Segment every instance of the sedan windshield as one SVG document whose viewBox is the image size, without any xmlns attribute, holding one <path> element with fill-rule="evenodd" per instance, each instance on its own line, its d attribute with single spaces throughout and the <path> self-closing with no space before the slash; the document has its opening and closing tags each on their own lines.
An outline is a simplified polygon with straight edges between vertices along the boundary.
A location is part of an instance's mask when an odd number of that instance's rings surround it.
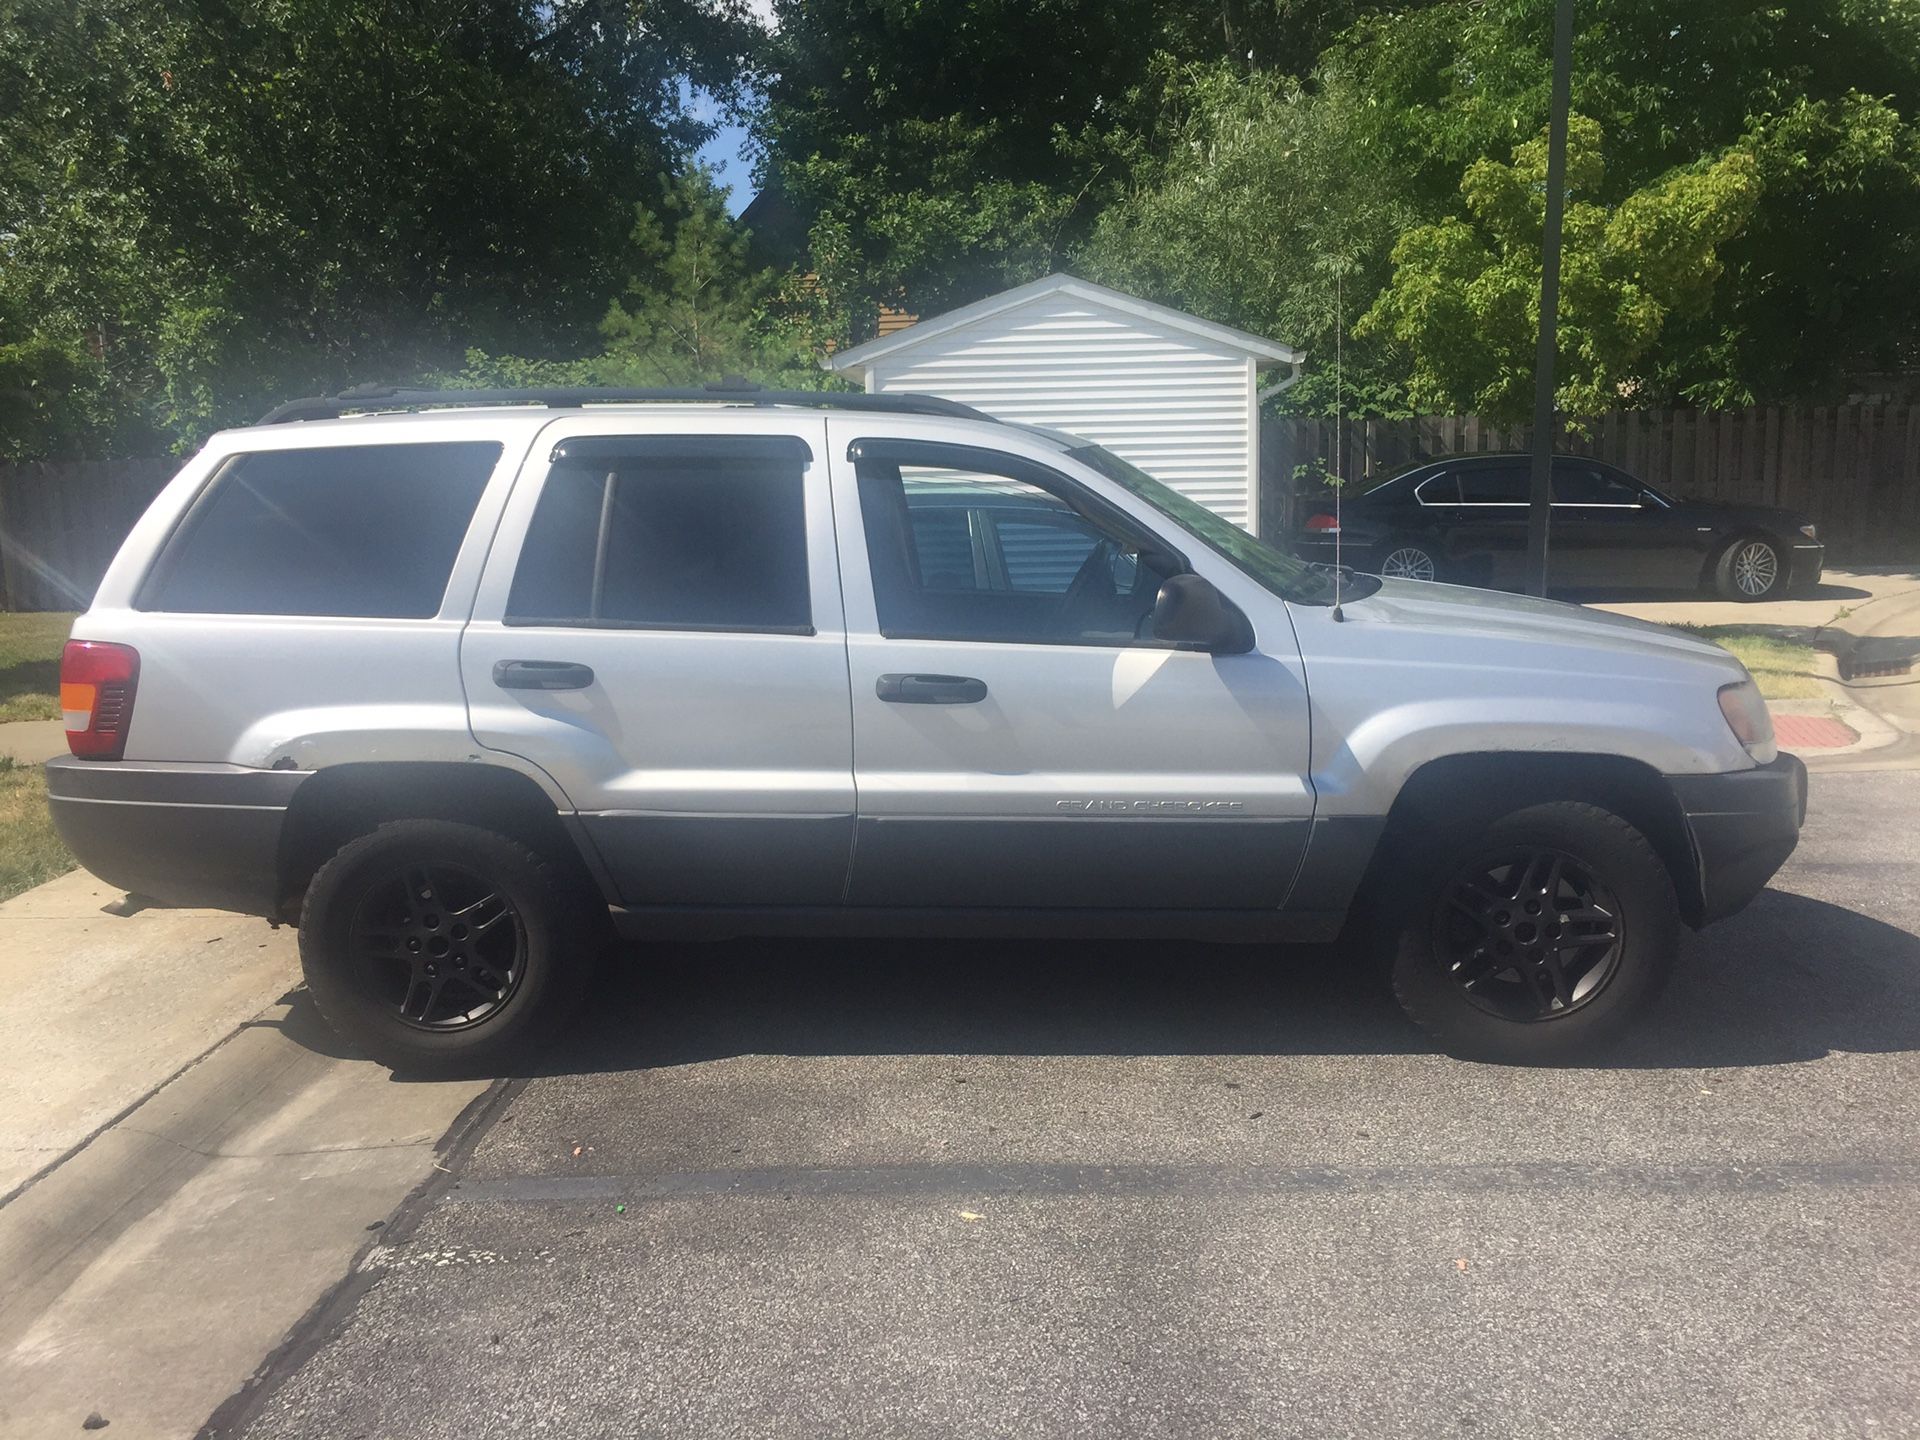
<svg viewBox="0 0 1920 1440">
<path fill-rule="evenodd" d="M 1283 599 L 1319 604 L 1333 598 L 1333 584 L 1328 574 L 1274 548 L 1100 446 L 1088 444 L 1067 452 L 1151 505 L 1214 549 L 1260 585 Z"/>
</svg>

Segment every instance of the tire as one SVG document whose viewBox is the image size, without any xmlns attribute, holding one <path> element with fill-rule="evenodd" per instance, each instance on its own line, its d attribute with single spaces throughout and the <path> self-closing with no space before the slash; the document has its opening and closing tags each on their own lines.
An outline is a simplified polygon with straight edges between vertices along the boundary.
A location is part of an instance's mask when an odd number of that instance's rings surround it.
<svg viewBox="0 0 1920 1440">
<path fill-rule="evenodd" d="M 1426 543 L 1412 541 L 1393 541 L 1384 546 L 1379 573 L 1384 577 L 1417 580 L 1431 582 L 1439 580 L 1443 574 L 1439 555 Z"/>
<path fill-rule="evenodd" d="M 393 821 L 346 845 L 318 870 L 307 892 L 300 927 L 300 955 L 307 986 L 324 1017 L 343 1038 L 391 1069 L 421 1075 L 492 1074 L 511 1068 L 538 1051 L 573 1010 L 588 987 L 601 947 L 600 900 L 561 867 L 517 841 L 483 828 L 437 820 Z"/>
<path fill-rule="evenodd" d="M 1723 598 L 1746 603 L 1778 598 L 1785 593 L 1788 580 L 1788 563 L 1778 543 L 1762 536 L 1750 535 L 1737 538 L 1722 553 L 1715 567 L 1715 588 Z"/>
<path fill-rule="evenodd" d="M 1680 924 L 1671 874 L 1645 837 L 1624 819 L 1590 804 L 1554 801 L 1513 812 L 1473 831 L 1427 839 L 1420 852 L 1432 860 L 1411 866 L 1414 883 L 1396 886 L 1403 906 L 1390 929 L 1392 991 L 1409 1017 L 1448 1052 L 1461 1057 L 1520 1064 L 1557 1064 L 1584 1056 L 1618 1039 L 1662 989 L 1673 968 Z M 1553 885 L 1552 904 L 1538 925 L 1530 909 L 1546 896 L 1533 882 Z M 1596 938 L 1607 930 L 1615 937 L 1608 946 Z"/>
</svg>

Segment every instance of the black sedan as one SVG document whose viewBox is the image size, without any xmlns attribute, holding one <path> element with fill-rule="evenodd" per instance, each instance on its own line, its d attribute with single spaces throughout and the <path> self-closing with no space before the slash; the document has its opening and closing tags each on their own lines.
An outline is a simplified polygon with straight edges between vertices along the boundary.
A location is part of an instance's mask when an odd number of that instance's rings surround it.
<svg viewBox="0 0 1920 1440">
<path fill-rule="evenodd" d="M 1684 589 L 1711 585 L 1730 600 L 1753 601 L 1809 591 L 1819 583 L 1825 556 L 1814 525 L 1804 516 L 1780 509 L 1677 500 L 1605 463 L 1583 457 L 1559 456 L 1553 462 L 1549 581 L 1557 589 Z M 1355 495 L 1341 497 L 1339 524 L 1331 498 L 1305 509 L 1294 540 L 1295 554 L 1315 563 L 1338 560 L 1354 569 L 1394 577 L 1521 589 L 1527 545 L 1530 461 L 1526 455 L 1475 454 L 1431 460 Z"/>
</svg>

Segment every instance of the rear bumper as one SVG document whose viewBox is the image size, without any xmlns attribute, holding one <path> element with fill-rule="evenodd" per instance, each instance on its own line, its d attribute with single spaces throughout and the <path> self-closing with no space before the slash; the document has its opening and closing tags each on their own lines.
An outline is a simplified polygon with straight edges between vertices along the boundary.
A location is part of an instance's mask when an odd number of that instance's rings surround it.
<svg viewBox="0 0 1920 1440">
<path fill-rule="evenodd" d="M 1293 540 L 1290 549 L 1296 557 L 1309 563 L 1333 564 L 1337 562 L 1362 573 L 1376 573 L 1383 556 L 1380 543 L 1374 538 L 1343 537 L 1337 551 L 1333 538 L 1302 535 Z"/>
<path fill-rule="evenodd" d="M 1694 849 L 1702 893 L 1702 924 L 1737 913 L 1759 893 L 1795 848 L 1806 810 L 1807 772 L 1797 756 L 1782 754 L 1772 763 L 1749 770 L 1711 775 L 1667 777 L 1684 813 Z"/>
<path fill-rule="evenodd" d="M 163 762 L 95 762 L 60 756 L 46 764 L 50 808 L 56 829 L 83 867 L 108 883 L 168 905 L 232 910 L 270 916 L 277 913 L 280 839 L 289 802 L 309 772 L 261 770 L 229 765 L 198 765 Z"/>
</svg>

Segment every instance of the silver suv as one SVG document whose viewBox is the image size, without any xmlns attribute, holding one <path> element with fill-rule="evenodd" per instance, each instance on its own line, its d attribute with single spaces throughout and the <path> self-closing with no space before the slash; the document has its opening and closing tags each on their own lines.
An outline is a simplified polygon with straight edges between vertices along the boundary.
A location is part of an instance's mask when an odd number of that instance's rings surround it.
<svg viewBox="0 0 1920 1440">
<path fill-rule="evenodd" d="M 334 1026 L 372 1055 L 415 1072 L 497 1068 L 550 1034 L 585 990 L 608 939 L 766 934 L 1185 937 L 1251 942 L 1336 941 L 1378 959 L 1410 1016 L 1455 1053 L 1551 1062 L 1617 1034 L 1667 978 L 1682 921 L 1696 927 L 1744 906 L 1793 849 L 1805 808 L 1805 769 L 1776 749 L 1766 710 L 1744 668 L 1720 648 L 1624 618 L 1465 588 L 1334 574 L 1281 554 L 1097 446 L 923 397 L 620 392 L 377 392 L 286 406 L 258 426 L 217 435 L 165 490 L 127 539 L 66 650 L 61 687 L 72 754 L 48 767 L 58 828 L 89 870 L 154 901 L 298 919 L 307 984 Z"/>
</svg>

